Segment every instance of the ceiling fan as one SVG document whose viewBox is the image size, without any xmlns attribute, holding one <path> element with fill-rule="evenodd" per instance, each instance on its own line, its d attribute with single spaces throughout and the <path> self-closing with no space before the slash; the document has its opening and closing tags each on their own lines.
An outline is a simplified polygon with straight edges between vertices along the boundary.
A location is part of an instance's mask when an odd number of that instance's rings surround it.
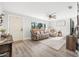
<svg viewBox="0 0 79 59">
<path fill-rule="evenodd" d="M 55 12 L 48 14 L 48 18 L 50 19 L 54 18 L 52 19 L 56 19 L 56 12 Z"/>
</svg>

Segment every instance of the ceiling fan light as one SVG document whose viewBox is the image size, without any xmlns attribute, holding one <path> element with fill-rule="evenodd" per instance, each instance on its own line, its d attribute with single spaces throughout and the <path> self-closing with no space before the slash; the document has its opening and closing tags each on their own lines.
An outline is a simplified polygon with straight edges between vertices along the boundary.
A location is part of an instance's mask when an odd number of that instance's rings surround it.
<svg viewBox="0 0 79 59">
<path fill-rule="evenodd" d="M 72 6 L 68 6 L 69 9 L 72 9 Z"/>
<path fill-rule="evenodd" d="M 51 14 L 50 16 L 49 14 L 49 18 L 52 18 Z"/>
</svg>

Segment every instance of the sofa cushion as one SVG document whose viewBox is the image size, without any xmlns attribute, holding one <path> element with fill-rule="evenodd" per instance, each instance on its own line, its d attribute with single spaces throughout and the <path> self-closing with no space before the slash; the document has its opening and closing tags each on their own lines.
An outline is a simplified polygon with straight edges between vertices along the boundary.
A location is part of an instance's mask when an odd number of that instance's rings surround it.
<svg viewBox="0 0 79 59">
<path fill-rule="evenodd" d="M 40 31 L 36 31 L 37 34 L 40 34 Z"/>
</svg>

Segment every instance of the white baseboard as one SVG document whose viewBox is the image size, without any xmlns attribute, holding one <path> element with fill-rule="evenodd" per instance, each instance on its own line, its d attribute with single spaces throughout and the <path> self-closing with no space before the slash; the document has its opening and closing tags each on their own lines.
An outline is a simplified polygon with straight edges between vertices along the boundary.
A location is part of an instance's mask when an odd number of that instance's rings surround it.
<svg viewBox="0 0 79 59">
<path fill-rule="evenodd" d="M 22 40 L 13 40 L 13 42 L 21 41 L 24 40 L 31 39 L 31 37 L 25 37 L 27 38 L 23 38 Z"/>
<path fill-rule="evenodd" d="M 23 40 L 31 39 L 31 37 L 25 37 L 27 38 L 23 38 Z"/>
<path fill-rule="evenodd" d="M 20 42 L 24 40 L 14 40 L 16 41 L 12 41 L 15 42 Z"/>
</svg>

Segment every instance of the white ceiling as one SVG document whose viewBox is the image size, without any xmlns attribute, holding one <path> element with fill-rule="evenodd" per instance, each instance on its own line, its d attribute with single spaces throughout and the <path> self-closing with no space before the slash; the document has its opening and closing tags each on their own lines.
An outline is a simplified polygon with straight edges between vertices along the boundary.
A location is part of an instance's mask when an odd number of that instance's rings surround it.
<svg viewBox="0 0 79 59">
<path fill-rule="evenodd" d="M 2 4 L 2 8 L 3 6 L 5 10 L 12 12 L 21 14 L 30 16 L 39 18 L 44 20 L 48 20 L 48 16 L 47 18 L 48 13 L 56 12 L 56 19 L 61 19 L 75 17 L 77 14 L 77 3 L 75 2 L 7 2 L 3 3 L 0 4 Z M 68 6 L 72 6 L 72 9 L 68 9 Z"/>
</svg>

